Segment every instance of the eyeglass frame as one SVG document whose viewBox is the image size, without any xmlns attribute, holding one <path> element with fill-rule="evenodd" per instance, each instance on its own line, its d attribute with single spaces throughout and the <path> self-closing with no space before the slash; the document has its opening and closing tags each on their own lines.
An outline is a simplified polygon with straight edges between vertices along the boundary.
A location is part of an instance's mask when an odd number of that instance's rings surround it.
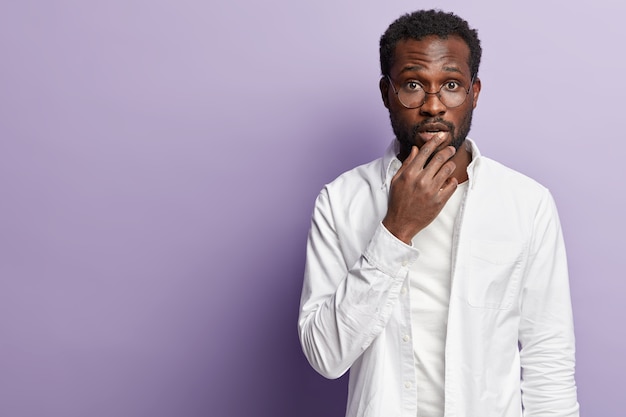
<svg viewBox="0 0 626 417">
<path fill-rule="evenodd" d="M 440 88 L 435 92 L 429 92 L 425 90 L 422 85 L 422 89 L 425 93 L 424 98 L 421 104 L 415 107 L 410 107 L 406 105 L 400 100 L 399 95 L 399 91 L 395 87 L 394 83 L 389 74 L 385 74 L 385 76 L 388 80 L 391 85 L 394 92 L 398 100 L 402 106 L 408 109 L 416 109 L 422 107 L 426 102 L 428 95 L 436 95 L 439 100 L 446 108 L 451 109 L 459 107 L 465 103 L 475 81 L 478 75 L 474 75 L 471 80 L 469 86 L 466 91 L 464 88 L 465 93 L 465 97 L 461 103 L 455 106 L 447 106 L 441 99 L 441 91 L 445 83 L 441 84 Z"/>
</svg>

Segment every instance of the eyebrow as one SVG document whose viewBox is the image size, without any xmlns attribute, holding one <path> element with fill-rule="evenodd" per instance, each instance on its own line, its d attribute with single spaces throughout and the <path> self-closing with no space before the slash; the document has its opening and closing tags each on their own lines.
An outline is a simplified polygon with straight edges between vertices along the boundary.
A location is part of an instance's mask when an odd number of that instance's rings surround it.
<svg viewBox="0 0 626 417">
<path fill-rule="evenodd" d="M 444 66 L 443 70 L 447 72 L 452 72 L 463 73 L 459 68 L 455 67 L 450 67 Z"/>
<path fill-rule="evenodd" d="M 403 68 L 400 72 L 402 75 L 402 73 L 415 71 L 418 72 L 425 69 L 423 66 L 419 65 L 414 65 L 412 66 L 408 66 Z M 452 66 L 444 66 L 443 69 L 446 72 L 452 72 L 456 73 L 463 74 L 463 73 L 459 68 Z"/>
<path fill-rule="evenodd" d="M 403 68 L 400 72 L 402 75 L 402 73 L 416 71 L 416 72 L 424 69 L 424 67 L 420 65 L 415 65 L 413 66 L 408 66 Z"/>
</svg>

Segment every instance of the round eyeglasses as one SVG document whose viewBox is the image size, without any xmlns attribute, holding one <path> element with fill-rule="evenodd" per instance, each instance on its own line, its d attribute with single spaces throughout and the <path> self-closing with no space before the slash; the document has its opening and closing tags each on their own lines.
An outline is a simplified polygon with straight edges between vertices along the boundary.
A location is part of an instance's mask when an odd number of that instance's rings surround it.
<svg viewBox="0 0 626 417">
<path fill-rule="evenodd" d="M 463 104 L 471 88 L 466 89 L 457 81 L 449 81 L 440 86 L 439 90 L 435 92 L 428 92 L 424 90 L 423 86 L 416 81 L 412 80 L 405 83 L 397 90 L 390 76 L 386 75 L 389 82 L 400 103 L 406 108 L 413 109 L 421 107 L 426 101 L 427 95 L 436 95 L 443 104 L 448 108 L 454 108 Z M 470 82 L 470 86 L 474 84 L 474 76 Z"/>
</svg>

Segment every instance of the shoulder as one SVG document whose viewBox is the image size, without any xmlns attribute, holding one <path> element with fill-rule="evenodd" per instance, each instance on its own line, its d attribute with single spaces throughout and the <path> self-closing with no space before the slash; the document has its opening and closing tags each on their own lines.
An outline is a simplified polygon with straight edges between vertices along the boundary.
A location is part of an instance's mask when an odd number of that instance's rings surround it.
<svg viewBox="0 0 626 417">
<path fill-rule="evenodd" d="M 356 167 L 342 174 L 330 183 L 326 184 L 317 197 L 313 217 L 321 215 L 334 220 L 338 227 L 342 225 L 354 232 L 366 223 L 375 223 L 384 211 L 387 200 L 387 193 L 384 185 L 382 173 L 384 163 L 382 158 Z"/>
<path fill-rule="evenodd" d="M 548 191 L 546 187 L 534 179 L 499 162 L 485 156 L 481 156 L 477 162 L 476 172 L 477 186 L 487 186 L 491 188 L 496 188 L 501 192 L 505 190 L 514 194 L 525 195 L 538 193 L 543 194 Z"/>
<path fill-rule="evenodd" d="M 522 173 L 489 158 L 480 157 L 475 177 L 475 182 L 471 186 L 473 195 L 485 218 L 492 220 L 497 219 L 515 219 L 515 222 L 520 222 L 520 228 L 525 222 L 532 225 L 540 216 L 557 217 L 557 210 L 553 197 L 549 189 L 534 179 Z"/>
<path fill-rule="evenodd" d="M 466 235 L 478 240 L 500 241 L 505 236 L 509 241 L 530 242 L 536 231 L 545 229 L 545 222 L 558 219 L 556 208 L 551 194 L 547 188 L 534 179 L 513 169 L 491 159 L 482 156 L 477 158 L 467 197 L 466 211 L 472 220 L 464 222 L 466 229 Z"/>
<path fill-rule="evenodd" d="M 376 188 L 380 189 L 383 185 L 382 173 L 383 171 L 383 158 L 379 158 L 368 163 L 360 165 L 339 175 L 336 179 L 325 185 L 323 190 L 330 195 L 336 195 L 345 197 L 353 196 L 365 190 Z"/>
</svg>

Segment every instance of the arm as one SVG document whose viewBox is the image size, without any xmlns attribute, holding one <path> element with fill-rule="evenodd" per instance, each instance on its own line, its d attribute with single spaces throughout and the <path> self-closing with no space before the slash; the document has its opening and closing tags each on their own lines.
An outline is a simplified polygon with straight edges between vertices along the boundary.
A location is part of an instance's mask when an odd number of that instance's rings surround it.
<svg viewBox="0 0 626 417">
<path fill-rule="evenodd" d="M 448 147 L 436 153 L 431 163 L 424 167 L 431 152 L 443 139 L 436 138 L 431 145 L 424 145 L 421 150 L 414 148 L 392 180 L 387 214 L 383 222 L 378 224 L 369 242 L 346 242 L 350 237 L 340 236 L 333 212 L 333 205 L 327 190 L 323 190 L 316 202 L 307 248 L 307 259 L 299 320 L 299 334 L 304 353 L 313 367 L 324 376 L 334 378 L 341 376 L 384 329 L 399 298 L 400 289 L 407 276 L 410 265 L 418 256 L 418 251 L 406 244 L 437 215 L 456 187 L 456 181 L 448 180 L 455 166 L 449 159 L 454 153 L 454 148 Z M 357 260 L 353 253 L 347 256 L 342 248 L 355 246 L 364 248 Z M 346 209 L 340 205 L 335 210 Z"/>
<path fill-rule="evenodd" d="M 408 272 L 409 265 L 417 256 L 417 251 L 397 240 L 380 223 L 362 254 L 353 265 L 346 265 L 333 219 L 327 192 L 323 190 L 317 200 L 307 246 L 307 257 L 299 320 L 299 334 L 303 350 L 312 367 L 327 378 L 337 378 L 347 371 L 352 364 L 381 332 L 390 318 L 394 304 L 398 301 L 399 293 Z"/>
<path fill-rule="evenodd" d="M 526 271 L 521 303 L 521 314 L 519 336 L 522 373 L 522 401 L 525 417 L 543 416 L 577 417 L 579 413 L 574 375 L 575 357 L 575 344 L 565 248 L 557 212 L 551 195 L 546 191 L 535 217 L 535 227 L 528 266 Z"/>
</svg>

